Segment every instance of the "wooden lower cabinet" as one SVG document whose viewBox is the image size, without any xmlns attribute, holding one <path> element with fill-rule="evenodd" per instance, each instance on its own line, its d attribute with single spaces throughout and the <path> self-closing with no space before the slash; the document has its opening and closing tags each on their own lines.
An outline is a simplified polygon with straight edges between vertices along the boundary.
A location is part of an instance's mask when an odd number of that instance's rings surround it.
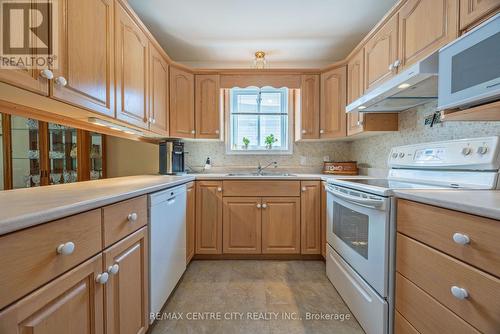
<svg viewBox="0 0 500 334">
<path fill-rule="evenodd" d="M 196 254 L 221 254 L 222 252 L 222 193 L 222 181 L 198 181 L 196 188 L 196 250 Z"/>
<path fill-rule="evenodd" d="M 149 262 L 148 251 L 147 227 L 145 227 L 136 232 L 104 251 L 104 269 L 109 272 L 109 279 L 105 287 L 105 302 L 106 318 L 105 325 L 107 334 L 121 334 L 125 333 L 136 334 L 146 333 L 149 323 L 149 301 L 148 297 L 149 277 Z M 117 272 L 113 275 L 113 268 L 118 268 Z"/>
<path fill-rule="evenodd" d="M 296 197 L 264 197 L 262 200 L 262 254 L 299 254 L 301 250 L 300 247 L 300 198 Z"/>
<path fill-rule="evenodd" d="M 301 184 L 301 254 L 321 254 L 321 214 L 320 216 L 321 202 L 320 181 L 302 181 Z"/>
<path fill-rule="evenodd" d="M 195 197 L 196 191 L 195 182 L 191 182 L 186 185 L 187 194 L 186 217 L 186 263 L 189 263 L 193 257 L 195 253 L 195 214 L 196 208 L 195 204 L 196 199 Z"/>
<path fill-rule="evenodd" d="M 0 313 L 0 333 L 5 334 L 31 333 L 42 334 L 102 334 L 104 330 L 104 320 L 103 297 L 104 286 L 96 282 L 96 278 L 102 271 L 103 264 L 102 255 L 97 255 L 58 278 L 15 303 Z"/>
<path fill-rule="evenodd" d="M 260 197 L 225 197 L 223 201 L 223 253 L 230 254 L 261 254 L 261 223 L 262 201 Z"/>
</svg>

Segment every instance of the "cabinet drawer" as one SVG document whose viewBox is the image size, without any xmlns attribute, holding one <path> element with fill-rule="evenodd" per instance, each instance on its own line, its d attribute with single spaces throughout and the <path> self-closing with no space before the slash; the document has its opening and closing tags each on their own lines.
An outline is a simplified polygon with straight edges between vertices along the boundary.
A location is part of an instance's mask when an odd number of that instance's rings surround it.
<svg viewBox="0 0 500 334">
<path fill-rule="evenodd" d="M 114 204 L 103 208 L 103 226 L 105 247 L 110 245 L 146 225 L 148 220 L 147 211 L 147 195 L 139 197 Z"/>
<path fill-rule="evenodd" d="M 101 251 L 102 247 L 101 230 L 101 211 L 98 209 L 84 213 L 23 230 L 0 237 L 0 268 L 5 269 L 0 276 L 0 309 L 30 292 Z M 59 254 L 57 250 L 58 246 L 72 241 L 74 245 L 73 253 L 67 255 Z"/>
<path fill-rule="evenodd" d="M 395 303 L 396 309 L 418 332 L 423 334 L 430 333 L 455 333 L 468 334 L 470 333 L 479 334 L 479 332 L 463 320 L 434 299 L 400 274 L 396 273 L 396 299 Z"/>
<path fill-rule="evenodd" d="M 399 312 L 395 311 L 394 324 L 394 333 L 399 334 L 419 334 L 416 330 Z"/>
<path fill-rule="evenodd" d="M 500 244 L 497 239 L 500 234 L 500 222 L 495 220 L 463 213 L 405 200 L 398 200 L 397 219 L 397 231 L 402 233 L 472 265 L 482 269 L 500 278 Z M 470 239 L 470 243 L 464 245 L 454 242 L 453 237 L 455 233 L 466 234 Z"/>
<path fill-rule="evenodd" d="M 396 265 L 397 271 L 433 297 L 476 328 L 485 333 L 496 333 L 500 325 L 500 280 L 494 277 L 405 236 L 398 233 L 397 240 L 397 258 Z M 451 286 L 456 286 L 467 290 L 469 297 L 464 299 L 458 299 L 451 294 Z"/>
<path fill-rule="evenodd" d="M 223 181 L 223 196 L 238 196 L 261 197 L 265 196 L 268 197 L 272 196 L 283 197 L 296 197 L 300 196 L 300 181 L 252 181 L 236 180 L 234 181 Z"/>
</svg>

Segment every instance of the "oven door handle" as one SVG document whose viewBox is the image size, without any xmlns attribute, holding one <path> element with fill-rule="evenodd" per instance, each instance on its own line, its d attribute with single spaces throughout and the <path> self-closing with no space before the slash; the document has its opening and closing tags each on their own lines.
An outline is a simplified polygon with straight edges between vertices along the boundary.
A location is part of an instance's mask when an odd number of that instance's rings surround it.
<svg viewBox="0 0 500 334">
<path fill-rule="evenodd" d="M 362 198 L 348 195 L 338 191 L 328 186 L 326 186 L 326 190 L 332 194 L 333 195 L 349 202 L 369 207 L 378 208 L 384 205 L 384 200 Z"/>
</svg>

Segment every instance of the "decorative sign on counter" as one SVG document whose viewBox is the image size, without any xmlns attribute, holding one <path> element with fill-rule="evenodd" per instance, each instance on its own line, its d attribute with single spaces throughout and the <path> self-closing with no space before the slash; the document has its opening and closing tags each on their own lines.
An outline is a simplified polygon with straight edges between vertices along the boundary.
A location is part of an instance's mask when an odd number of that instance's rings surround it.
<svg viewBox="0 0 500 334">
<path fill-rule="evenodd" d="M 348 161 L 346 162 L 324 162 L 323 172 L 324 174 L 345 175 L 358 175 L 357 161 Z"/>
</svg>

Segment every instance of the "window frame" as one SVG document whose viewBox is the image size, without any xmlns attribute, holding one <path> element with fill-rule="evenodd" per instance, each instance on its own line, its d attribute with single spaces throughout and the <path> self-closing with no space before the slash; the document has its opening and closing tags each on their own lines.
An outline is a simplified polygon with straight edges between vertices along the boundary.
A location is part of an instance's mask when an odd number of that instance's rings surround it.
<svg viewBox="0 0 500 334">
<path fill-rule="evenodd" d="M 226 90 L 226 101 L 225 105 L 226 113 L 226 154 L 231 155 L 289 155 L 293 154 L 293 90 L 284 87 L 276 88 L 268 86 L 262 87 L 248 87 L 244 88 L 236 87 Z M 236 124 L 236 118 L 233 118 L 232 115 L 249 115 L 264 116 L 268 115 L 275 116 L 286 116 L 287 127 L 281 126 L 281 139 L 286 137 L 287 149 L 278 148 L 266 149 L 248 149 L 232 148 L 235 134 L 233 130 Z M 281 90 L 281 105 L 287 107 L 287 112 L 272 113 L 270 112 L 250 112 L 232 113 L 232 107 L 235 103 L 238 96 L 245 95 L 259 95 L 263 93 L 274 93 Z M 257 117 L 258 123 L 258 130 L 260 133 L 260 117 Z M 257 107 L 260 111 L 260 100 Z M 234 94 L 235 90 L 238 94 Z M 260 134 L 257 136 L 260 138 Z"/>
</svg>

